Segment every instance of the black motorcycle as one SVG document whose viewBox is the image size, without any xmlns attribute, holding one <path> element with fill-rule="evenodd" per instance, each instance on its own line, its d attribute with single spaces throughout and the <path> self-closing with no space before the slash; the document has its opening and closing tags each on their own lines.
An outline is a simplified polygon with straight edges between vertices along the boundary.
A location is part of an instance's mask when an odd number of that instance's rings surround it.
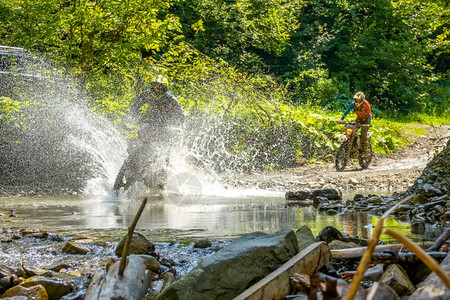
<svg viewBox="0 0 450 300">
<path fill-rule="evenodd" d="M 169 165 L 170 159 L 170 152 L 174 144 L 174 141 L 178 140 L 180 129 L 175 128 L 163 133 L 159 132 L 162 138 L 156 139 L 148 138 L 138 133 L 138 139 L 128 143 L 128 155 L 121 167 L 114 181 L 113 190 L 117 195 L 126 191 L 139 183 L 143 185 L 150 193 L 160 194 L 166 188 L 170 173 Z"/>
</svg>

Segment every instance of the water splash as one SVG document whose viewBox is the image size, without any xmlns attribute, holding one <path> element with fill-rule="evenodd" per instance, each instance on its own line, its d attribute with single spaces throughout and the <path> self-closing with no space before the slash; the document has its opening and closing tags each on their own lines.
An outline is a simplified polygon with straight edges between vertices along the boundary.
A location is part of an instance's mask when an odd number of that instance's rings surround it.
<svg viewBox="0 0 450 300">
<path fill-rule="evenodd" d="M 125 137 L 106 119 L 92 112 L 88 106 L 89 100 L 82 87 L 62 70 L 54 68 L 44 60 L 19 49 L 0 50 L 0 95 L 9 97 L 27 104 L 21 110 L 21 125 L 1 137 L 11 138 L 5 147 L 0 147 L 0 151 L 5 161 L 9 161 L 9 169 L 3 172 L 0 168 L 0 175 L 14 183 L 33 184 L 48 187 L 66 185 L 70 189 L 79 191 L 86 194 L 110 198 L 110 188 L 121 165 L 127 155 Z M 225 195 L 231 194 L 221 183 L 228 176 L 233 176 L 233 173 L 261 167 L 270 159 L 273 152 L 282 153 L 281 148 L 285 143 L 280 134 L 253 135 L 248 147 L 253 152 L 238 156 L 229 151 L 235 141 L 231 137 L 236 135 L 230 124 L 203 116 L 189 116 L 183 136 L 183 141 L 174 153 L 171 172 L 173 176 L 185 172 L 191 173 L 200 179 L 203 187 L 203 193 Z M 266 140 L 266 136 L 276 138 L 277 144 Z M 254 194 L 254 191 L 247 191 L 243 194 Z M 264 148 L 256 147 L 263 144 Z"/>
<path fill-rule="evenodd" d="M 113 181 L 126 151 L 126 143 L 124 138 L 109 121 L 88 109 L 88 98 L 74 79 L 63 73 L 63 70 L 53 68 L 49 63 L 25 51 L 16 48 L 0 51 L 0 89 L 1 95 L 22 103 L 20 111 L 12 121 L 18 124 L 4 124 L 1 129 L 4 146 L 0 150 L 5 155 L 2 164 L 9 167 L 0 174 L 13 182 L 21 182 L 48 188 L 57 185 L 65 185 L 70 189 L 82 189 L 82 182 L 94 177 Z"/>
</svg>

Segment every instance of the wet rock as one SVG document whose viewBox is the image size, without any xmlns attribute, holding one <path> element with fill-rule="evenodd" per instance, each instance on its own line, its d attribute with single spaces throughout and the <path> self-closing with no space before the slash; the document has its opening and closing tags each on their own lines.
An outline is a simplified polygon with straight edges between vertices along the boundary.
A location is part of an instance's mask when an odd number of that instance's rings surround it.
<svg viewBox="0 0 450 300">
<path fill-rule="evenodd" d="M 53 241 L 60 242 L 64 241 L 64 238 L 59 235 L 55 233 L 45 232 L 43 232 L 38 235 L 38 238 L 45 239 L 49 239 Z"/>
<path fill-rule="evenodd" d="M 288 191 L 285 195 L 285 199 L 288 200 L 300 200 L 312 199 L 313 197 L 313 196 L 312 192 L 302 190 L 304 191 Z"/>
<path fill-rule="evenodd" d="M 79 254 L 83 255 L 89 253 L 90 251 L 89 249 L 76 244 L 77 243 L 70 242 L 68 242 L 63 246 L 62 251 L 63 253 L 72 254 Z"/>
<path fill-rule="evenodd" d="M 380 198 L 382 197 L 376 196 L 372 196 L 368 198 L 367 201 L 368 203 L 375 204 L 379 204 L 383 203 L 382 199 Z"/>
<path fill-rule="evenodd" d="M 316 239 L 318 241 L 324 241 L 328 244 L 329 244 L 334 240 L 346 241 L 346 239 L 344 235 L 337 229 L 331 226 L 325 226 L 319 233 Z"/>
<path fill-rule="evenodd" d="M 313 200 L 313 206 L 316 208 L 318 208 L 320 204 L 325 203 L 330 203 L 328 199 L 328 198 L 325 197 L 315 196 Z"/>
<path fill-rule="evenodd" d="M 138 232 L 134 232 L 128 249 L 128 255 L 131 254 L 150 254 L 154 252 L 155 251 L 155 247 L 153 243 L 149 241 L 147 237 L 144 235 Z M 119 257 L 121 257 L 126 239 L 126 235 L 120 242 L 117 247 L 115 251 L 115 254 Z"/>
<path fill-rule="evenodd" d="M 443 193 L 441 189 L 440 190 L 441 186 L 437 185 L 433 185 L 429 183 L 427 183 L 419 187 L 418 191 L 422 194 L 426 195 L 426 196 L 430 197 L 438 195 L 442 195 Z"/>
<path fill-rule="evenodd" d="M 144 264 L 145 264 L 146 269 L 156 273 L 160 270 L 161 265 L 158 260 L 154 257 L 149 255 L 140 255 L 145 258 Z"/>
<path fill-rule="evenodd" d="M 353 201 L 354 199 L 354 201 L 358 201 L 362 200 L 366 198 L 363 194 L 355 194 L 354 197 Z"/>
<path fill-rule="evenodd" d="M 330 200 L 340 200 L 342 199 L 342 195 L 340 191 L 336 189 L 332 188 L 328 188 L 326 189 L 314 190 L 313 193 L 313 197 L 322 197 L 326 198 Z"/>
<path fill-rule="evenodd" d="M 436 206 L 438 205 L 445 206 L 447 202 L 448 201 L 442 200 L 440 201 L 435 201 L 428 203 L 424 205 L 423 204 L 423 209 L 424 211 L 428 211 L 432 209 Z"/>
<path fill-rule="evenodd" d="M 401 205 L 394 210 L 395 215 L 396 214 L 401 213 L 407 211 L 411 211 L 413 208 L 413 206 L 406 204 L 402 204 L 404 205 Z"/>
<path fill-rule="evenodd" d="M 399 296 L 408 296 L 412 294 L 415 290 L 414 286 L 408 277 L 404 269 L 396 264 L 392 264 L 388 266 L 388 267 L 381 277 L 380 282 L 384 282 L 394 289 Z"/>
<path fill-rule="evenodd" d="M 211 240 L 210 242 L 208 239 L 204 238 L 201 239 L 195 242 L 193 247 L 196 248 L 208 248 L 212 246 Z"/>
<path fill-rule="evenodd" d="M 428 202 L 429 201 L 427 197 L 426 197 L 421 194 L 417 194 L 412 201 L 413 204 L 424 204 Z"/>
<path fill-rule="evenodd" d="M 14 270 L 4 265 L 0 265 L 0 291 L 3 290 L 5 290 L 13 286 L 13 280 Z"/>
<path fill-rule="evenodd" d="M 231 299 L 238 295 L 243 291 L 251 284 L 259 280 L 272 271 L 273 266 L 281 265 L 295 255 L 298 251 L 298 243 L 295 235 L 292 230 L 283 230 L 270 234 L 261 232 L 257 232 L 245 235 L 235 240 L 211 256 L 204 258 L 194 269 L 179 280 L 168 286 L 156 299 Z"/>
<path fill-rule="evenodd" d="M 47 292 L 49 300 L 56 300 L 61 298 L 65 295 L 69 294 L 74 288 L 73 283 L 64 281 L 58 278 L 50 278 L 39 276 L 35 276 L 24 280 L 20 285 L 27 288 L 32 287 L 39 285 L 43 286 Z"/>
<path fill-rule="evenodd" d="M 69 269 L 74 267 L 74 266 L 69 264 L 63 263 L 57 265 L 56 266 L 50 267 L 48 269 L 55 272 L 59 272 L 64 269 Z"/>
<path fill-rule="evenodd" d="M 345 206 L 342 204 L 323 203 L 322 203 L 321 203 L 318 208 L 319 211 L 328 211 L 333 210 L 340 213 L 341 212 L 345 210 Z"/>
<path fill-rule="evenodd" d="M 46 289 L 43 286 L 38 284 L 29 288 L 27 288 L 23 286 L 16 286 L 9 289 L 3 294 L 2 298 L 10 298 L 20 296 L 25 296 L 27 300 L 28 299 L 35 299 L 44 300 L 49 299 Z"/>
<path fill-rule="evenodd" d="M 52 277 L 54 272 L 52 271 L 39 268 L 31 267 L 27 267 L 23 265 L 22 267 L 25 272 L 26 276 L 26 277 L 39 276 Z"/>
<path fill-rule="evenodd" d="M 171 272 L 164 272 L 166 273 L 162 274 L 163 282 L 162 286 L 161 291 L 165 290 L 169 285 L 175 282 L 175 274 Z"/>
</svg>

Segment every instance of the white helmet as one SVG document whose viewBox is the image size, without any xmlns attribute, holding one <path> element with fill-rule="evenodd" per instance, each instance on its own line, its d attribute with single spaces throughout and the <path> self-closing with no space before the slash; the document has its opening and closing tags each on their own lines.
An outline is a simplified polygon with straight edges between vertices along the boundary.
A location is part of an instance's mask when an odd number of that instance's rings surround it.
<svg viewBox="0 0 450 300">
<path fill-rule="evenodd" d="M 360 91 L 361 92 L 357 92 L 353 97 L 354 100 L 360 99 L 364 100 L 365 99 L 365 95 L 364 93 Z"/>
</svg>

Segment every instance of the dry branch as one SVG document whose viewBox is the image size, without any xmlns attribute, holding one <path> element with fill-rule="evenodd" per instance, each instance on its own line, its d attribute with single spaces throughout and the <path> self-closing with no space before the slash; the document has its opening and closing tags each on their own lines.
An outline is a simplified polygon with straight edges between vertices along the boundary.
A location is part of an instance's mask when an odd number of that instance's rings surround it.
<svg viewBox="0 0 450 300">
<path fill-rule="evenodd" d="M 144 198 L 138 211 L 134 219 L 132 224 L 128 229 L 127 237 L 125 242 L 121 260 L 118 273 L 121 277 L 123 275 L 126 265 L 128 251 L 129 245 L 131 241 L 135 227 L 145 206 L 147 202 L 147 198 Z"/>
</svg>

